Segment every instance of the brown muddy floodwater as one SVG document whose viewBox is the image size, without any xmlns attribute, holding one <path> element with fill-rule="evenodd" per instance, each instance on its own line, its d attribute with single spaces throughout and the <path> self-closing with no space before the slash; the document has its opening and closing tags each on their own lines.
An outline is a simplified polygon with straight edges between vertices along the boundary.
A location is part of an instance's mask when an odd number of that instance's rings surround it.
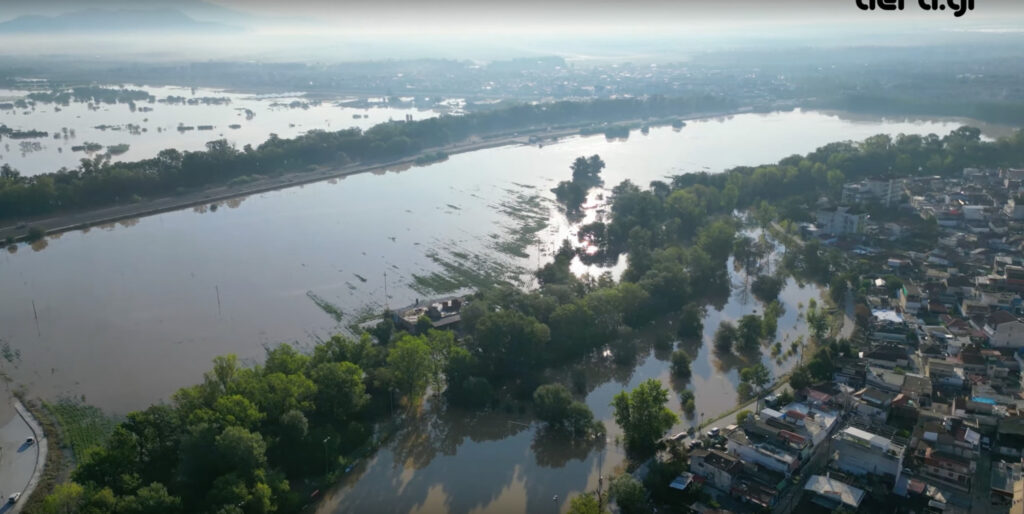
<svg viewBox="0 0 1024 514">
<path fill-rule="evenodd" d="M 338 324 L 310 299 L 309 293 L 337 305 L 351 322 L 369 308 L 404 305 L 493 275 L 518 279 L 544 261 L 570 228 L 553 204 L 550 188 L 570 175 L 568 166 L 576 156 L 598 153 L 607 163 L 603 179 L 610 186 L 628 178 L 640 185 L 686 171 L 718 171 L 736 165 L 770 162 L 838 140 L 859 139 L 878 133 L 948 133 L 958 122 L 895 120 L 851 121 L 832 114 L 801 111 L 742 115 L 689 122 L 684 129 L 655 128 L 647 136 L 635 131 L 626 141 L 608 141 L 602 136 L 568 138 L 558 144 L 494 148 L 455 156 L 443 162 L 398 173 L 366 174 L 261 194 L 213 207 L 177 211 L 67 234 L 0 254 L 0 336 L 22 355 L 10 373 L 15 381 L 43 397 L 75 396 L 118 414 L 166 399 L 179 387 L 198 381 L 214 356 L 231 352 L 254 362 L 262 358 L 263 346 L 289 340 L 304 345 L 338 330 Z M 698 403 L 717 404 L 714 394 L 733 394 L 720 387 L 731 379 L 709 361 L 693 380 L 710 388 L 697 391 Z M 650 374 L 654 359 L 637 369 L 637 377 Z M 532 232 L 545 225 L 537 245 Z M 384 298 L 385 272 L 390 298 Z"/>
<path fill-rule="evenodd" d="M 166 399 L 179 387 L 199 381 L 214 356 L 232 352 L 253 363 L 262 359 L 264 346 L 287 340 L 304 345 L 338 330 L 340 326 L 311 300 L 311 296 L 330 302 L 345 313 L 345 324 L 385 304 L 398 306 L 497 276 L 529 283 L 529 275 L 573 229 L 554 205 L 551 187 L 569 176 L 569 165 L 576 156 L 599 153 L 608 165 L 603 175 L 608 187 L 628 178 L 640 186 L 679 173 L 767 163 L 838 140 L 857 140 L 879 133 L 946 134 L 959 122 L 874 119 L 854 121 L 832 114 L 795 111 L 691 121 L 683 130 L 660 128 L 612 142 L 601 136 L 568 138 L 554 145 L 503 147 L 452 156 L 448 161 L 400 172 L 361 175 L 253 196 L 212 207 L 188 209 L 67 234 L 0 252 L 0 337 L 22 356 L 8 371 L 15 381 L 43 397 L 75 396 L 118 414 Z M 695 391 L 697 410 L 710 418 L 735 406 L 738 369 L 751 363 L 712 355 L 708 341 L 721 319 L 734 320 L 763 307 L 749 294 L 743 274 L 734 270 L 732 294 L 708 311 L 703 344 L 689 349 L 695 355 L 692 378 L 684 385 L 669 380 L 668 352 L 647 351 L 633 366 L 591 365 L 586 402 L 609 429 L 604 443 L 576 446 L 543 434 L 532 420 L 500 412 L 473 414 L 426 411 L 328 493 L 318 512 L 554 512 L 564 509 L 570 496 L 597 487 L 598 478 L 622 466 L 623 458 L 609 404 L 613 395 L 654 376 L 677 392 L 685 387 Z M 805 332 L 799 306 L 820 295 L 819 289 L 789 281 L 780 297 L 786 311 L 778 326 L 783 347 Z M 776 375 L 792 367 L 797 357 L 764 360 Z M 682 419 L 676 431 L 699 422 L 698 416 Z M 600 273 L 603 269 L 579 265 L 575 271 Z M 672 394 L 672 409 L 681 412 L 677 394 Z"/>
<path fill-rule="evenodd" d="M 607 439 L 591 443 L 573 442 L 546 432 L 534 420 L 505 412 L 467 413 L 460 411 L 441 412 L 433 402 L 420 417 L 407 424 L 387 445 L 366 461 L 356 465 L 335 489 L 328 493 L 316 512 L 321 514 L 351 512 L 400 513 L 469 512 L 522 513 L 565 512 L 568 498 L 580 492 L 596 490 L 600 476 L 611 477 L 623 471 L 626 452 L 615 442 L 621 431 L 613 420 L 612 397 L 620 391 L 632 389 L 648 378 L 657 378 L 671 391 L 670 406 L 682 419 L 669 433 L 677 433 L 699 423 L 701 412 L 709 419 L 738 405 L 739 369 L 755 363 L 735 356 L 725 358 L 712 351 L 711 337 L 722 320 L 736 321 L 745 314 L 760 313 L 764 306 L 750 294 L 745 275 L 730 268 L 733 288 L 726 305 L 708 308 L 702 343 L 681 346 L 697 355 L 692 364 L 692 377 L 683 383 L 670 377 L 669 351 L 647 350 L 635 365 L 618 366 L 610 362 L 589 365 L 586 371 L 592 389 L 584 399 L 607 430 Z M 789 343 L 808 331 L 801 313 L 811 298 L 820 299 L 821 289 L 812 285 L 800 286 L 790 277 L 779 298 L 786 312 L 779 320 L 778 340 L 788 349 Z M 797 354 L 782 358 L 781 364 L 765 353 L 762 361 L 776 376 L 791 369 L 798 362 Z M 685 388 L 695 392 L 696 410 L 692 416 L 683 415 L 678 393 Z"/>
</svg>

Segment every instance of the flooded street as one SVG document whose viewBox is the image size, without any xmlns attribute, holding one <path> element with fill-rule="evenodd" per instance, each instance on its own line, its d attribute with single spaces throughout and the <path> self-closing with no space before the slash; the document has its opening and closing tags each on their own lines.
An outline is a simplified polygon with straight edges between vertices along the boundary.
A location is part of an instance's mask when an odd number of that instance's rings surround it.
<svg viewBox="0 0 1024 514">
<path fill-rule="evenodd" d="M 769 162 L 837 140 L 858 139 L 878 133 L 945 133 L 959 125 L 953 122 L 849 121 L 831 114 L 797 112 L 754 114 L 692 122 L 680 131 L 658 127 L 645 136 L 635 131 L 627 141 L 607 141 L 603 136 L 571 137 L 555 145 L 504 147 L 457 155 L 442 163 L 379 175 L 365 174 L 242 198 L 211 207 L 188 209 L 56 236 L 0 253 L 0 337 L 21 353 L 9 374 L 33 393 L 46 397 L 73 396 L 119 414 L 168 398 L 179 387 L 199 381 L 214 356 L 232 352 L 253 362 L 262 358 L 264 346 L 287 340 L 304 345 L 338 330 L 338 324 L 309 298 L 309 293 L 332 303 L 345 314 L 345 324 L 384 304 L 395 307 L 495 276 L 517 279 L 544 262 L 569 228 L 554 204 L 550 187 L 569 176 L 569 165 L 576 156 L 599 153 L 608 165 L 603 176 L 608 187 L 628 178 L 641 186 L 674 174 L 705 169 L 714 172 L 736 165 Z M 698 407 L 709 412 L 720 401 L 702 390 L 721 391 L 734 404 L 723 384 L 734 382 L 736 369 L 702 353 L 693 367 Z M 664 372 L 664 362 L 648 358 L 630 381 Z M 726 316 L 737 317 L 756 305 L 733 306 L 731 298 Z M 531 231 L 545 225 L 538 247 Z M 592 401 L 601 416 L 607 400 Z M 713 311 L 706 324 L 707 331 L 717 325 Z M 390 298 L 384 298 L 385 274 Z M 785 294 L 799 296 L 790 286 Z"/>
</svg>

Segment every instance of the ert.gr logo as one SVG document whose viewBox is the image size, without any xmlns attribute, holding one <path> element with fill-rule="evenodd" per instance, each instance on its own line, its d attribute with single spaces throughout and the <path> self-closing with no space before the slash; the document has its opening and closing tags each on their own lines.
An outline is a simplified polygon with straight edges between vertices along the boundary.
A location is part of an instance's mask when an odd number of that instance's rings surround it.
<svg viewBox="0 0 1024 514">
<path fill-rule="evenodd" d="M 927 11 L 944 11 L 948 9 L 953 12 L 955 17 L 961 17 L 968 11 L 974 10 L 974 0 L 918 0 L 918 4 L 921 9 Z M 872 10 L 879 9 L 887 11 L 904 10 L 905 0 L 856 0 L 856 6 L 862 10 Z"/>
</svg>

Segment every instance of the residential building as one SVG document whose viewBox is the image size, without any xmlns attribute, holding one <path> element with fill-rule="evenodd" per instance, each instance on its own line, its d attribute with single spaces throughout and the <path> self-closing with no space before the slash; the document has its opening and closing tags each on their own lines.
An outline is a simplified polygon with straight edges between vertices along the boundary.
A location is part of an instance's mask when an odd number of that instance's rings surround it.
<svg viewBox="0 0 1024 514">
<path fill-rule="evenodd" d="M 872 474 L 886 477 L 891 479 L 893 484 L 898 480 L 902 471 L 905 452 L 905 448 L 890 439 L 867 431 L 863 429 L 851 426 L 840 430 L 834 438 L 832 447 L 837 457 L 834 465 L 842 471 L 856 475 Z"/>
<path fill-rule="evenodd" d="M 867 219 L 867 214 L 855 208 L 845 206 L 833 207 L 835 208 L 821 209 L 817 212 L 816 220 L 821 232 L 837 236 L 842 235 L 857 234 L 863 232 Z"/>
<path fill-rule="evenodd" d="M 888 207 L 898 203 L 902 195 L 902 188 L 899 182 L 891 179 L 887 180 L 868 179 L 860 182 L 845 184 L 842 189 L 841 197 L 844 204 L 855 204 L 878 203 Z"/>
<path fill-rule="evenodd" d="M 792 431 L 775 428 L 762 421 L 748 419 L 740 428 L 731 432 L 726 436 L 728 452 L 749 465 L 757 465 L 788 476 L 800 466 L 804 452 L 810 449 L 809 439 Z"/>
<path fill-rule="evenodd" d="M 899 292 L 899 303 L 903 312 L 916 315 L 921 310 L 924 300 L 921 292 L 918 286 L 911 281 L 907 281 Z"/>
<path fill-rule="evenodd" d="M 1014 315 L 1004 310 L 996 310 L 987 317 L 983 328 L 989 337 L 989 342 L 991 346 L 999 348 L 1024 348 L 1024 324 Z"/>
<path fill-rule="evenodd" d="M 690 472 L 705 478 L 708 484 L 722 491 L 730 491 L 734 480 L 743 470 L 743 465 L 737 457 L 714 449 L 710 450 L 697 449 L 690 454 Z"/>
<path fill-rule="evenodd" d="M 832 478 L 828 475 L 811 475 L 803 489 L 814 496 L 814 502 L 828 509 L 835 510 L 841 507 L 856 510 L 860 505 L 866 493 L 861 489 Z"/>
</svg>

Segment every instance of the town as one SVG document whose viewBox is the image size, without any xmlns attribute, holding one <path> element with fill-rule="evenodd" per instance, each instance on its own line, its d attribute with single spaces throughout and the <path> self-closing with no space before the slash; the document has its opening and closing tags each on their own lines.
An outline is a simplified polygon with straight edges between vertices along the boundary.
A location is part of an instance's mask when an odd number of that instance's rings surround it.
<svg viewBox="0 0 1024 514">
<path fill-rule="evenodd" d="M 1024 358 L 1024 324 L 1021 320 L 1024 262 L 1021 257 L 1024 169 L 966 169 L 956 178 L 927 177 L 876 179 L 844 184 L 839 206 L 821 201 L 814 221 L 798 225 L 801 235 L 842 251 L 848 259 L 869 262 L 873 271 L 850 278 L 844 322 L 855 324 L 848 341 L 853 352 L 833 362 L 833 380 L 805 385 L 794 380 L 766 398 L 757 411 L 726 427 L 715 427 L 689 441 L 689 472 L 672 485 L 679 489 L 698 482 L 715 500 L 716 508 L 697 502 L 694 512 L 770 510 L 775 512 L 892 511 L 885 503 L 898 498 L 901 512 L 1024 512 L 1022 381 L 1020 372 Z M 915 248 L 914 233 L 933 223 L 938 243 L 934 248 Z"/>
</svg>

